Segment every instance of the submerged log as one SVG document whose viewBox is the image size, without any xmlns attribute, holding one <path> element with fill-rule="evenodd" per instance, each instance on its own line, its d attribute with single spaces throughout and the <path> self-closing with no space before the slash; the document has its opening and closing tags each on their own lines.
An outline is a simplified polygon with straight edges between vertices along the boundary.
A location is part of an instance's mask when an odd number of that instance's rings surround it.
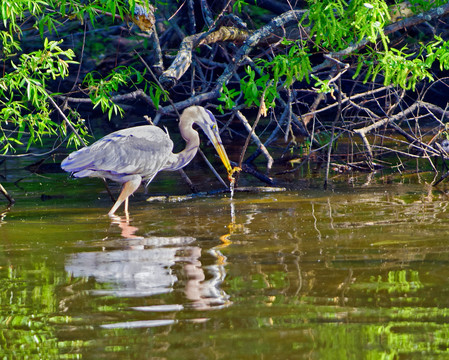
<svg viewBox="0 0 449 360">
<path fill-rule="evenodd" d="M 192 194 L 183 195 L 165 196 L 154 196 L 150 197 L 145 201 L 152 202 L 178 202 L 190 200 L 197 198 L 200 198 L 212 196 L 219 194 L 225 194 L 230 193 L 230 190 L 224 189 L 219 190 L 215 190 L 206 192 L 200 192 Z M 285 192 L 287 189 L 283 187 L 240 187 L 234 189 L 234 192 L 260 193 Z"/>
</svg>

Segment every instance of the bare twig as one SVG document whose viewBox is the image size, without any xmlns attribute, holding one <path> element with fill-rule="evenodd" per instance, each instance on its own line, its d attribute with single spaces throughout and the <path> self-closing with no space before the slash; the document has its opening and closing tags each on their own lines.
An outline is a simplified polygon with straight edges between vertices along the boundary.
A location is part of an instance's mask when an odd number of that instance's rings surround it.
<svg viewBox="0 0 449 360">
<path fill-rule="evenodd" d="M 197 189 L 191 180 L 182 168 L 178 170 L 182 178 L 188 185 L 193 193 L 197 193 L 198 191 Z"/>
<path fill-rule="evenodd" d="M 287 112 L 287 122 L 286 129 L 284 135 L 284 142 L 287 142 L 288 140 L 288 135 L 292 132 L 291 129 L 292 113 L 293 115 L 292 108 L 292 102 L 293 98 L 292 94 L 292 90 L 290 88 L 286 91 L 288 91 L 288 100 L 286 108 Z"/>
<path fill-rule="evenodd" d="M 258 147 L 262 153 L 263 153 L 267 160 L 267 171 L 269 171 L 272 167 L 273 163 L 273 159 L 265 146 L 254 131 L 256 125 L 258 120 L 256 119 L 255 123 L 254 123 L 252 128 L 244 115 L 239 111 L 237 111 L 236 115 L 242 123 L 248 132 L 248 136 L 247 140 L 251 137 Z M 239 161 L 239 167 L 241 167 L 242 163 L 242 154 L 241 157 Z M 243 156 L 246 151 L 246 147 L 242 152 Z"/>
<path fill-rule="evenodd" d="M 15 201 L 6 190 L 2 185 L 0 182 L 0 193 L 4 195 L 7 200 L 8 200 L 9 204 L 10 205 L 14 204 Z"/>
<path fill-rule="evenodd" d="M 206 0 L 201 0 L 201 7 L 203 18 L 208 27 L 211 27 L 213 23 L 213 15 Z"/>
<path fill-rule="evenodd" d="M 201 149 L 198 149 L 198 151 L 201 156 L 208 166 L 213 173 L 216 177 L 222 184 L 224 186 L 227 188 L 229 188 L 229 187 L 220 176 L 204 154 Z"/>
<path fill-rule="evenodd" d="M 386 117 L 383 119 L 376 122 L 375 123 L 360 129 L 355 129 L 354 132 L 360 135 L 369 133 L 369 132 L 387 124 L 390 122 L 396 121 L 406 116 L 414 111 L 421 103 L 422 102 L 415 102 L 415 103 L 410 106 L 410 107 L 395 115 L 390 117 Z"/>
<path fill-rule="evenodd" d="M 324 189 L 327 189 L 329 176 L 330 165 L 332 150 L 335 134 L 334 135 L 336 122 L 337 122 L 341 115 L 342 102 L 341 80 L 340 75 L 347 69 L 347 65 L 343 71 L 338 71 L 337 75 L 333 78 L 338 81 L 338 110 L 332 123 L 331 134 L 331 138 L 328 145 L 327 159 L 326 164 L 326 168 L 324 184 Z M 340 64 L 337 65 L 337 70 L 340 70 Z"/>
<path fill-rule="evenodd" d="M 64 120 L 66 124 L 71 130 L 75 135 L 83 146 L 86 146 L 86 144 L 82 138 L 78 133 L 69 120 L 61 109 L 56 103 L 53 99 L 51 95 L 47 91 L 47 98 L 50 102 L 60 114 Z"/>
<path fill-rule="evenodd" d="M 151 68 L 138 52 L 135 49 L 134 51 L 135 53 L 139 58 L 149 72 L 153 78 L 154 80 L 161 89 L 163 88 L 162 85 L 151 69 Z M 173 109 L 179 118 L 180 118 L 180 115 L 176 106 L 172 99 L 169 96 L 168 98 L 169 102 L 170 102 Z M 156 125 L 158 122 L 159 117 L 154 119 L 154 124 Z"/>
<path fill-rule="evenodd" d="M 196 23 L 194 9 L 194 5 L 193 0 L 187 0 L 188 9 L 189 23 L 190 34 L 194 34 L 196 31 Z"/>
<path fill-rule="evenodd" d="M 156 27 L 154 24 L 153 29 L 152 34 L 151 34 L 154 46 L 155 56 L 156 60 L 153 65 L 157 74 L 160 75 L 164 70 L 162 51 L 160 45 L 159 37 L 158 36 Z"/>
</svg>

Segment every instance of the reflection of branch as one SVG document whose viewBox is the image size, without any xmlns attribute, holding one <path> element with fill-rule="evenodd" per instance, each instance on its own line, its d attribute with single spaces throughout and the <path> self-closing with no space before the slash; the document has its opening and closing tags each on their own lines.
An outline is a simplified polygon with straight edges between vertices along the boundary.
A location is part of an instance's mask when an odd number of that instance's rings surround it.
<svg viewBox="0 0 449 360">
<path fill-rule="evenodd" d="M 351 285 L 354 281 L 353 274 L 353 270 L 350 268 L 347 276 L 341 284 L 339 284 L 338 289 L 339 290 L 341 290 L 341 293 L 339 298 L 341 303 L 340 304 L 341 306 L 345 306 L 347 297 L 346 299 L 345 292 L 349 290 Z"/>
</svg>

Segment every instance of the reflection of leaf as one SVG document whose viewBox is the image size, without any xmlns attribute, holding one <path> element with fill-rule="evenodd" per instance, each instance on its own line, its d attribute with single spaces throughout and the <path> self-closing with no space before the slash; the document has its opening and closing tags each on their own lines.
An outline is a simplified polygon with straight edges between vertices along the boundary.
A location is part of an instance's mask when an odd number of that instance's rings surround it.
<svg viewBox="0 0 449 360">
<path fill-rule="evenodd" d="M 66 348 L 72 350 L 83 345 L 83 340 L 61 342 L 57 337 L 54 324 L 67 324 L 72 322 L 72 318 L 68 316 L 53 316 L 58 310 L 58 304 L 61 299 L 57 297 L 58 291 L 55 289 L 64 284 L 69 280 L 63 272 L 58 273 L 45 262 L 35 262 L 31 268 L 17 266 L 9 268 L 0 280 L 0 302 L 3 308 L 0 313 L 1 335 L 0 343 L 2 358 L 27 358 L 50 359 L 56 358 L 58 353 Z"/>
<path fill-rule="evenodd" d="M 377 278 L 373 276 L 371 277 L 369 282 L 351 284 L 351 287 L 364 290 L 368 292 L 377 292 L 386 291 L 391 294 L 404 293 L 414 293 L 423 287 L 423 286 L 420 280 L 418 271 L 410 270 L 391 270 L 388 274 L 385 280 L 379 275 Z"/>
</svg>

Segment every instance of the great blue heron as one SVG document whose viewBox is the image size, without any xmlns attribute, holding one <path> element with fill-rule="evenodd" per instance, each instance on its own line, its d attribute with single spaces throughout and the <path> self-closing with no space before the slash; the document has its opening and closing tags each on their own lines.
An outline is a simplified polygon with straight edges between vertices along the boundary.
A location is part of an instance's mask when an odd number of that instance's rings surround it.
<svg viewBox="0 0 449 360">
<path fill-rule="evenodd" d="M 200 142 L 199 133 L 192 128 L 193 123 L 198 124 L 210 140 L 231 177 L 233 172 L 230 162 L 221 141 L 216 120 L 211 112 L 199 106 L 191 106 L 182 113 L 179 124 L 180 133 L 186 142 L 186 146 L 184 150 L 176 154 L 172 153 L 173 143 L 168 134 L 159 127 L 152 125 L 139 126 L 117 131 L 106 136 L 89 146 L 72 153 L 62 161 L 61 166 L 65 171 L 72 172 L 75 177 L 92 177 L 107 178 L 123 184 L 122 190 L 117 200 L 108 214 L 112 216 L 122 203 L 125 202 L 125 213 L 128 213 L 128 199 L 137 189 L 144 179 L 149 184 L 159 171 L 165 170 L 172 171 L 177 170 L 187 165 L 194 157 L 198 150 Z"/>
</svg>

